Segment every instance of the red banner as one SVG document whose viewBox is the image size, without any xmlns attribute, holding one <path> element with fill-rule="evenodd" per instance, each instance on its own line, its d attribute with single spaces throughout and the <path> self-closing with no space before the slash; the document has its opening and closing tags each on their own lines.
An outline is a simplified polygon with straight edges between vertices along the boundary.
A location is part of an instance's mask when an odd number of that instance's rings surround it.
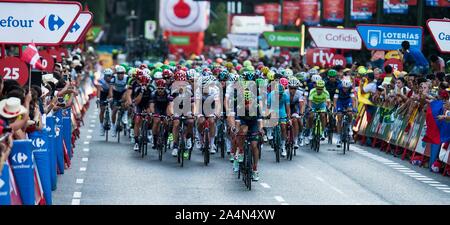
<svg viewBox="0 0 450 225">
<path fill-rule="evenodd" d="M 279 20 L 279 4 L 275 3 L 266 3 L 268 4 L 264 4 L 264 14 L 266 21 L 267 24 L 277 25 L 280 23 Z"/>
<path fill-rule="evenodd" d="M 300 12 L 299 12 L 301 20 L 307 24 L 308 25 L 313 25 L 318 24 L 320 20 L 319 11 L 319 4 L 318 0 L 300 0 L 299 5 L 300 3 Z"/>
<path fill-rule="evenodd" d="M 344 8 L 345 0 L 323 0 L 324 8 L 323 6 L 324 12 L 324 20 L 331 22 L 343 22 L 344 18 Z"/>
<path fill-rule="evenodd" d="M 372 18 L 372 16 L 376 11 L 376 1 L 374 0 L 352 0 L 351 11 L 351 18 L 354 20 L 368 20 Z"/>
<path fill-rule="evenodd" d="M 255 5 L 254 10 L 255 14 L 262 15 L 264 15 L 265 10 L 265 6 L 262 4 L 257 4 L 259 5 Z"/>
<path fill-rule="evenodd" d="M 48 73 L 52 73 L 54 68 L 54 61 L 52 57 L 47 51 L 43 50 L 41 50 L 40 52 L 39 50 L 39 55 L 40 55 L 42 59 L 41 62 L 44 67 L 44 69 L 43 71 Z"/>
<path fill-rule="evenodd" d="M 408 0 L 408 5 L 412 6 L 413 4 L 414 6 L 417 5 L 417 0 Z"/>
<path fill-rule="evenodd" d="M 299 16 L 300 6 L 299 2 L 289 1 L 284 1 L 283 4 L 283 18 L 282 16 L 283 21 L 283 25 L 290 25 L 295 24 L 296 21 Z"/>
</svg>

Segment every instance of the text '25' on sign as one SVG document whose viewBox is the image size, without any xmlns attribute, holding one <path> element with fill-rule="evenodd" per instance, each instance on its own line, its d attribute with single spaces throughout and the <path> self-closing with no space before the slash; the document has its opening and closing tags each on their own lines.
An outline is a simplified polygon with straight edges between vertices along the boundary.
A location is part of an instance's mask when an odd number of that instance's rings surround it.
<svg viewBox="0 0 450 225">
<path fill-rule="evenodd" d="M 81 11 L 81 4 L 77 2 L 54 2 L 56 1 L 49 2 L 29 1 L 25 2 L 9 1 L 0 1 L 0 43 L 13 44 L 28 44 L 33 42 L 37 45 L 56 45 L 61 44 L 67 34 L 70 30 Z"/>
<path fill-rule="evenodd" d="M 21 61 L 19 58 L 13 57 L 6 57 L 8 58 L 1 59 L 0 62 L 0 76 L 5 80 L 15 80 L 22 86 L 26 84 L 28 80 L 29 72 L 28 67 L 25 62 Z"/>
</svg>

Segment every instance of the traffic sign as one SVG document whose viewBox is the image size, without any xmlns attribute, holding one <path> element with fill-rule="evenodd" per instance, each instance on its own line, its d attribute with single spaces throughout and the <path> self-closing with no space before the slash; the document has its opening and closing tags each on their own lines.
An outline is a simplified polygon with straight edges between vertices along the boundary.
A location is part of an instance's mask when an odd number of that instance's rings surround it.
<svg viewBox="0 0 450 225">
<path fill-rule="evenodd" d="M 70 29 L 73 25 L 81 10 L 81 4 L 77 2 L 72 2 L 66 1 L 62 2 L 50 1 L 46 2 L 36 1 L 2 1 L 0 4 L 0 43 L 11 44 L 28 44 L 33 42 L 37 45 L 56 45 L 61 44 Z"/>
<path fill-rule="evenodd" d="M 345 49 L 360 50 L 362 47 L 362 42 L 361 38 L 356 29 L 345 29 L 322 27 L 310 27 L 308 30 L 317 47 L 324 48 Z"/>
<path fill-rule="evenodd" d="M 90 12 L 81 12 L 76 21 L 65 38 L 63 42 L 63 44 L 73 44 L 81 42 L 85 35 L 89 29 L 92 23 L 93 18 L 93 14 Z"/>
<path fill-rule="evenodd" d="M 401 43 L 404 41 L 409 41 L 411 49 L 415 49 L 422 50 L 422 43 L 423 31 L 422 27 L 414 26 L 404 26 L 384 25 L 358 24 L 357 29 L 367 49 L 372 50 L 397 50 L 401 48 Z"/>
<path fill-rule="evenodd" d="M 263 32 L 264 38 L 265 38 L 270 46 L 283 47 L 295 47 L 300 48 L 301 46 L 301 33 L 295 32 Z"/>
<path fill-rule="evenodd" d="M 441 52 L 445 53 L 449 53 L 450 51 L 450 20 L 432 19 L 431 19 L 427 21 L 427 26 L 434 40 L 440 51 Z"/>
<path fill-rule="evenodd" d="M 0 62 L 0 76 L 5 80 L 15 80 L 22 86 L 23 86 L 27 83 L 29 75 L 29 69 L 25 62 L 24 62 L 18 58 L 14 57 L 6 57 L 8 58 L 1 59 Z"/>
</svg>

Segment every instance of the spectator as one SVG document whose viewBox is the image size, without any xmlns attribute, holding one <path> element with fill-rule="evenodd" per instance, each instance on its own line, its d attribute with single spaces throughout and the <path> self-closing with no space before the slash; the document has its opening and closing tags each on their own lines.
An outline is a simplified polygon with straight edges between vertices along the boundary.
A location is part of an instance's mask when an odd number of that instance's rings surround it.
<svg viewBox="0 0 450 225">
<path fill-rule="evenodd" d="M 444 60 L 440 57 L 436 55 L 431 55 L 430 57 L 430 61 L 431 69 L 433 73 L 441 72 L 445 72 L 445 64 Z"/>
<path fill-rule="evenodd" d="M 383 68 L 385 55 L 385 52 L 380 50 L 375 50 L 371 51 L 371 64 L 372 68 Z"/>
<path fill-rule="evenodd" d="M 414 73 L 424 74 L 428 73 L 429 67 L 429 66 L 428 62 L 422 52 L 416 49 L 412 49 L 411 50 L 409 41 L 403 41 L 401 45 L 402 47 L 400 51 L 403 55 L 404 64 L 405 63 L 409 64 L 413 67 L 412 68 L 409 72 Z"/>
</svg>

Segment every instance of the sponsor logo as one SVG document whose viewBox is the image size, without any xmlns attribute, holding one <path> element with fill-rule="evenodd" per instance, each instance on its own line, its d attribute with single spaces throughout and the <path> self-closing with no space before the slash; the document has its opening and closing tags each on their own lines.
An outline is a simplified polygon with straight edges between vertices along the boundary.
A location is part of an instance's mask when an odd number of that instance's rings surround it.
<svg viewBox="0 0 450 225">
<path fill-rule="evenodd" d="M 28 158 L 27 155 L 21 152 L 18 153 L 14 155 L 13 156 L 12 158 L 14 162 L 19 163 L 20 163 L 20 164 L 25 162 Z"/>
<path fill-rule="evenodd" d="M 33 140 L 32 143 L 34 147 L 40 148 L 46 143 L 43 139 L 39 138 L 37 138 Z"/>
<path fill-rule="evenodd" d="M 1 178 L 0 180 L 0 189 L 3 188 L 3 187 L 5 183 Z"/>
<path fill-rule="evenodd" d="M 52 14 L 47 17 L 48 16 L 46 16 L 40 20 L 40 23 L 42 27 L 51 31 L 56 31 L 60 29 L 65 23 L 59 16 Z"/>
<path fill-rule="evenodd" d="M 20 19 L 16 19 L 12 16 L 10 16 L 4 19 L 0 19 L 0 28 L 12 28 L 10 27 L 17 28 L 31 28 L 34 22 L 34 20 Z"/>
<path fill-rule="evenodd" d="M 78 31 L 81 27 L 78 23 L 75 23 L 72 27 L 70 31 L 70 33 L 73 33 Z"/>
<path fill-rule="evenodd" d="M 447 34 L 443 32 L 441 32 L 440 34 L 439 32 L 438 38 L 439 40 L 450 41 L 450 34 Z"/>
</svg>

